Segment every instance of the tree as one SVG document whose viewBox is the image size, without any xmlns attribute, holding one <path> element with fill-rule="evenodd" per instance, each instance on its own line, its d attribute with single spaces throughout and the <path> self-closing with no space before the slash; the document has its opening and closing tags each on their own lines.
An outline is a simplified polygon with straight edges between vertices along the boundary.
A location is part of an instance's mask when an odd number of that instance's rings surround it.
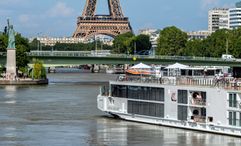
<svg viewBox="0 0 241 146">
<path fill-rule="evenodd" d="M 17 48 L 16 51 L 16 64 L 17 68 L 21 70 L 23 72 L 24 72 L 23 68 L 24 68 L 28 65 L 29 61 L 29 57 L 27 56 L 27 52 L 28 48 L 24 45 L 21 44 L 20 46 L 19 44 L 15 47 Z"/>
<path fill-rule="evenodd" d="M 220 29 L 222 30 L 217 30 L 217 31 L 211 34 L 211 36 L 209 36 L 205 41 L 204 39 L 205 45 L 205 46 L 207 49 L 206 51 L 210 53 L 211 54 L 207 54 L 207 56 L 216 57 L 221 57 L 223 53 L 224 55 L 226 52 L 227 45 L 227 41 L 229 41 L 229 36 L 230 32 L 229 31 L 225 29 Z"/>
<path fill-rule="evenodd" d="M 187 40 L 187 34 L 174 26 L 165 28 L 161 31 L 160 32 L 160 36 L 158 41 L 158 45 L 157 54 L 162 55 L 183 55 L 184 50 L 186 46 Z"/>
<path fill-rule="evenodd" d="M 46 71 L 43 65 L 43 62 L 39 60 L 35 60 L 34 62 L 33 69 L 33 75 L 34 79 L 46 79 Z"/>
<path fill-rule="evenodd" d="M 127 53 L 131 50 L 130 47 L 131 49 L 131 44 L 133 40 L 134 34 L 130 32 L 126 32 L 128 33 L 121 34 L 115 37 L 115 38 L 113 42 L 113 52 L 116 53 Z"/>
<path fill-rule="evenodd" d="M 203 41 L 200 39 L 192 39 L 194 40 L 189 40 L 186 44 L 186 46 L 184 50 L 183 55 L 188 56 L 202 56 L 203 54 Z"/>
<path fill-rule="evenodd" d="M 16 37 L 16 65 L 19 70 L 20 68 L 22 72 L 23 71 L 22 69 L 27 67 L 25 66 L 27 66 L 29 62 L 29 57 L 28 59 L 27 52 L 31 51 L 30 50 L 30 48 L 29 44 L 28 39 L 25 38 L 20 35 L 22 34 L 17 34 Z"/>
<path fill-rule="evenodd" d="M 32 42 L 31 40 L 30 44 L 29 42 L 30 50 L 37 50 L 40 43 L 41 42 L 36 39 L 38 38 L 34 38 Z"/>
<path fill-rule="evenodd" d="M 135 37 L 136 48 L 136 51 L 139 52 L 143 50 L 150 50 L 152 45 L 150 41 L 150 36 L 141 34 Z"/>
<path fill-rule="evenodd" d="M 18 33 L 16 36 L 16 47 L 17 45 L 21 45 L 25 46 L 26 52 L 29 52 L 30 50 L 29 42 L 27 38 L 22 37 L 21 34 Z"/>
<path fill-rule="evenodd" d="M 7 36 L 3 34 L 0 34 L 0 52 L 6 52 L 6 51 L 8 40 Z"/>
<path fill-rule="evenodd" d="M 229 49 L 228 47 L 229 54 L 231 54 L 238 58 L 241 58 L 241 27 L 240 27 L 237 29 L 232 30 L 229 36 L 230 40 L 229 38 Z"/>
</svg>

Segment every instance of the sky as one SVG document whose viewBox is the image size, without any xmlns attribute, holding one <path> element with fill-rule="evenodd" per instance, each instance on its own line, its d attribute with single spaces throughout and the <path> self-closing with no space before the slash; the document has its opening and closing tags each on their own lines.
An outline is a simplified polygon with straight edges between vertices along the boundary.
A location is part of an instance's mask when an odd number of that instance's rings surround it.
<svg viewBox="0 0 241 146">
<path fill-rule="evenodd" d="M 56 37 L 71 36 L 76 28 L 77 17 L 81 15 L 87 0 L 0 0 L 0 31 L 2 31 L 7 24 L 6 20 L 9 18 L 14 25 L 15 30 L 26 37 L 47 36 Z M 169 26 L 175 26 L 185 31 L 207 30 L 208 24 L 208 10 L 217 7 L 222 7 L 226 8 L 233 7 L 238 0 L 120 0 L 124 15 L 129 18 L 133 29 L 137 33 L 139 29 L 147 28 L 162 29 Z M 108 14 L 107 0 L 98 0 L 97 5 L 97 14 Z"/>
</svg>

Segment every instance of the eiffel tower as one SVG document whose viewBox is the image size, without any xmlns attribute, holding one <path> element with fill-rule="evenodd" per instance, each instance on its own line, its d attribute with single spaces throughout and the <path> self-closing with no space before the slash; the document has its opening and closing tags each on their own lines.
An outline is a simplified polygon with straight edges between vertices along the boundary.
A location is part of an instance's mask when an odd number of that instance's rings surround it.
<svg viewBox="0 0 241 146">
<path fill-rule="evenodd" d="M 128 17 L 124 17 L 120 4 L 120 0 L 108 0 L 109 15 L 95 15 L 96 9 L 97 0 L 86 0 L 86 4 L 83 12 L 81 17 L 78 17 L 77 24 L 77 28 L 73 35 L 74 38 L 82 38 L 86 39 L 92 37 L 96 35 L 101 34 L 109 36 L 114 37 L 120 34 L 128 32 L 132 32 L 132 30 Z"/>
</svg>

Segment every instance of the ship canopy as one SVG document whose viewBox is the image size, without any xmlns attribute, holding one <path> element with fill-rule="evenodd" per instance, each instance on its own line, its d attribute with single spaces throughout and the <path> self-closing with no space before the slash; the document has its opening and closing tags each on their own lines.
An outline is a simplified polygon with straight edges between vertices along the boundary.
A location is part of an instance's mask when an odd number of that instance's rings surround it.
<svg viewBox="0 0 241 146">
<path fill-rule="evenodd" d="M 152 67 L 142 63 L 140 63 L 136 65 L 132 67 L 130 68 L 132 69 L 151 69 Z"/>
<path fill-rule="evenodd" d="M 175 63 L 175 64 L 167 66 L 166 69 L 185 69 L 189 68 L 189 66 L 178 63 Z"/>
</svg>

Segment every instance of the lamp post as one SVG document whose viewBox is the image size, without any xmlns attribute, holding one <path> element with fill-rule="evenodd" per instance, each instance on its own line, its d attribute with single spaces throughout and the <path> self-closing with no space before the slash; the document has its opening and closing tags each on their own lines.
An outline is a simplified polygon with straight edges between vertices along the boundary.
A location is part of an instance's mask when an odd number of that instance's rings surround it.
<svg viewBox="0 0 241 146">
<path fill-rule="evenodd" d="M 226 39 L 226 43 L 225 48 L 226 55 L 228 55 L 228 49 L 229 45 L 228 38 L 228 30 L 225 30 Z"/>
<path fill-rule="evenodd" d="M 226 55 L 228 55 L 229 42 L 228 37 L 227 35 L 226 42 Z"/>
<path fill-rule="evenodd" d="M 41 48 L 40 35 L 42 32 L 38 32 L 37 35 L 37 51 L 39 52 Z"/>
</svg>

